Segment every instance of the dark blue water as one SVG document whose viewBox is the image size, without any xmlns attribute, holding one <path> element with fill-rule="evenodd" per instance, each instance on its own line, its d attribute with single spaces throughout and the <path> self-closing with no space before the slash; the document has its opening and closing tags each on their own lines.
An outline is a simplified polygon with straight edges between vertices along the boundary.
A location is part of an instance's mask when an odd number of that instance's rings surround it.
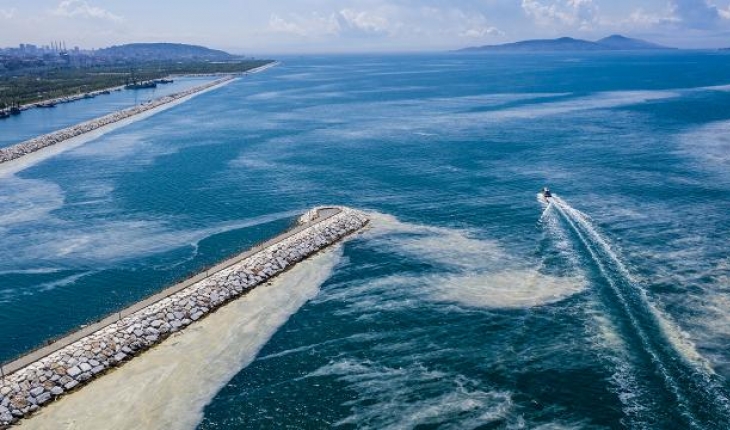
<svg viewBox="0 0 730 430">
<path fill-rule="evenodd" d="M 93 99 L 83 99 L 71 103 L 59 104 L 50 109 L 31 109 L 24 111 L 19 115 L 0 120 L 0 147 L 6 147 L 40 135 L 52 132 L 67 127 L 161 97 L 178 92 L 209 82 L 213 78 L 205 77 L 185 77 L 174 79 L 174 83 L 161 85 L 153 89 L 128 90 L 114 91 L 107 95 L 99 95 Z"/>
<path fill-rule="evenodd" d="M 317 204 L 343 204 L 372 211 L 374 228 L 345 245 L 343 258 L 316 298 L 302 308 L 270 340 L 253 363 L 238 374 L 208 405 L 200 429 L 278 428 L 455 429 L 729 429 L 730 261 L 726 252 L 730 226 L 730 55 L 676 52 L 659 54 L 341 56 L 285 59 L 284 65 L 222 88 L 0 180 L 0 307 L 0 358 L 10 356 L 156 290 L 171 281 L 287 227 L 295 213 Z M 536 191 L 548 184 L 560 198 L 547 208 L 536 199 Z"/>
</svg>

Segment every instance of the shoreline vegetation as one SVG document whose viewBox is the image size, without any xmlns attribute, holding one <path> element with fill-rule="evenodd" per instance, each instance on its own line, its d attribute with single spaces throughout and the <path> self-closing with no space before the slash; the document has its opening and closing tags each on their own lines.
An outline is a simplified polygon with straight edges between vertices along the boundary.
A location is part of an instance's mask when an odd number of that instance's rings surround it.
<svg viewBox="0 0 730 430">
<path fill-rule="evenodd" d="M 243 74 L 274 62 L 270 60 L 246 60 L 242 61 L 218 62 L 143 63 L 128 65 L 94 67 L 89 69 L 77 69 L 59 68 L 36 73 L 30 73 L 14 76 L 0 74 L 0 110 L 7 110 L 14 106 L 23 110 L 40 105 L 51 104 L 55 101 L 60 102 L 94 96 L 104 92 L 121 88 L 132 82 L 153 82 L 181 76 L 203 76 L 237 74 Z"/>
<path fill-rule="evenodd" d="M 7 162 L 12 161 L 68 140 L 149 111 L 168 104 L 216 87 L 220 86 L 238 78 L 242 74 L 225 74 L 219 79 L 176 93 L 158 98 L 151 101 L 122 110 L 47 134 L 43 135 L 0 149 L 0 165 Z M 277 65 L 277 62 L 269 62 L 254 69 L 250 69 L 245 73 L 257 73 Z M 205 76 L 219 76 L 218 74 Z"/>
</svg>

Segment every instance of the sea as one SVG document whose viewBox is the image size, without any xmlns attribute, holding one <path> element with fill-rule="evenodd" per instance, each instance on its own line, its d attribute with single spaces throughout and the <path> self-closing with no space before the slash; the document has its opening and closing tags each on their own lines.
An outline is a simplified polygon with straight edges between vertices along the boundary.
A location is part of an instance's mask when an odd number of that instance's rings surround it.
<svg viewBox="0 0 730 430">
<path fill-rule="evenodd" d="M 0 122 L 0 149 L 26 140 L 105 115 L 194 87 L 215 80 L 211 76 L 186 77 L 175 77 L 169 84 L 159 84 L 154 88 L 121 91 L 113 90 L 107 95 L 99 95 L 91 99 L 82 99 L 69 103 L 58 103 L 52 108 L 34 108 L 23 111 L 21 115 L 8 117 Z"/>
<path fill-rule="evenodd" d="M 730 53 L 673 51 L 604 53 L 327 55 L 283 57 L 277 67 L 252 75 L 50 157 L 0 175 L 0 360 L 8 360 L 82 325 L 90 323 L 290 227 L 301 213 L 317 205 L 346 205 L 369 213 L 371 227 L 309 263 L 282 284 L 262 287 L 237 311 L 204 328 L 212 334 L 170 346 L 168 358 L 154 361 L 157 371 L 190 360 L 200 372 L 219 375 L 198 385 L 177 384 L 164 399 L 178 419 L 148 418 L 145 428 L 250 429 L 728 429 L 730 419 Z M 0 129 L 5 145 L 73 123 L 104 110 L 102 97 L 41 112 L 45 119 Z M 107 398 L 109 415 L 135 411 L 135 396 L 129 393 L 122 399 Z M 135 391 L 162 390 L 174 382 L 161 377 Z M 244 332 L 258 336 L 256 342 L 241 344 L 235 338 Z M 547 185 L 555 196 L 546 202 L 537 192 Z"/>
</svg>

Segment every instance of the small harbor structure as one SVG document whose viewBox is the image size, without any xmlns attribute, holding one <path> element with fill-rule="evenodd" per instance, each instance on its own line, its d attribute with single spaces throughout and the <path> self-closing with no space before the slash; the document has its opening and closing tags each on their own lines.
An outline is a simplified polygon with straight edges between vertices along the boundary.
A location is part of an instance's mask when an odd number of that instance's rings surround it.
<svg viewBox="0 0 730 430">
<path fill-rule="evenodd" d="M 227 303 L 266 283 L 303 260 L 358 232 L 368 225 L 369 219 L 365 213 L 346 207 L 319 207 L 305 213 L 293 228 L 270 240 L 139 303 L 25 356 L 0 368 L 0 429 L 8 428 L 56 399 L 82 387 L 111 369 L 120 366 L 179 331 L 183 330 Z"/>
</svg>

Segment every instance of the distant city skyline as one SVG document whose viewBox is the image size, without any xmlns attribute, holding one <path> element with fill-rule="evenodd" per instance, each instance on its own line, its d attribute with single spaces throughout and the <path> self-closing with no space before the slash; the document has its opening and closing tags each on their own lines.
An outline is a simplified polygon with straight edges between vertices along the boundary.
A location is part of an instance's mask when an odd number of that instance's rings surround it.
<svg viewBox="0 0 730 430">
<path fill-rule="evenodd" d="M 31 2 L 0 0 L 0 44 L 6 47 L 27 43 L 43 46 L 55 41 L 87 49 L 134 42 L 174 42 L 196 44 L 247 55 L 292 53 L 433 51 L 538 38 L 568 36 L 592 40 L 618 33 L 680 48 L 715 48 L 730 47 L 730 0 L 455 0 L 447 3 L 434 0 L 281 0 L 276 2 L 219 0 L 212 7 L 210 3 L 166 0 L 147 1 L 133 0 L 35 0 Z"/>
</svg>

